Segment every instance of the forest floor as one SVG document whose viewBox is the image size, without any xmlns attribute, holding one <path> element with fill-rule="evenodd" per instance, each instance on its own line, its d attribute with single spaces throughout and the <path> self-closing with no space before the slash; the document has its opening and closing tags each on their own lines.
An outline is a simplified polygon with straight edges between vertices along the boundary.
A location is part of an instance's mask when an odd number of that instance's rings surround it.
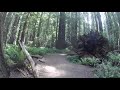
<svg viewBox="0 0 120 90">
<path fill-rule="evenodd" d="M 66 61 L 66 57 L 67 59 L 66 54 L 60 54 L 56 53 L 58 54 L 49 54 L 44 56 L 43 61 L 46 63 L 42 63 L 34 59 L 35 63 L 37 63 L 36 67 L 37 73 L 39 78 L 94 78 L 94 76 L 93 72 L 94 68 L 90 68 L 92 67 L 77 64 L 71 63 L 67 60 Z M 11 78 L 25 78 L 22 75 L 22 74 L 14 72 L 11 72 Z M 15 73 L 17 74 L 14 74 Z"/>
</svg>

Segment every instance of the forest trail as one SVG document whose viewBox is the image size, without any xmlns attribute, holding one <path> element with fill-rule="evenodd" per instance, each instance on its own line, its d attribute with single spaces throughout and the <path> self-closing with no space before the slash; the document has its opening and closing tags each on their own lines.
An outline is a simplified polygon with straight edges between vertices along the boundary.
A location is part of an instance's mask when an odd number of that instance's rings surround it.
<svg viewBox="0 0 120 90">
<path fill-rule="evenodd" d="M 94 78 L 93 72 L 92 72 L 94 69 L 90 67 L 82 65 L 74 64 L 75 63 L 70 63 L 70 62 L 66 60 L 66 54 L 48 54 L 50 55 L 46 55 L 44 58 L 45 62 L 45 64 L 39 64 L 38 62 L 37 68 L 38 68 L 39 78 Z"/>
</svg>

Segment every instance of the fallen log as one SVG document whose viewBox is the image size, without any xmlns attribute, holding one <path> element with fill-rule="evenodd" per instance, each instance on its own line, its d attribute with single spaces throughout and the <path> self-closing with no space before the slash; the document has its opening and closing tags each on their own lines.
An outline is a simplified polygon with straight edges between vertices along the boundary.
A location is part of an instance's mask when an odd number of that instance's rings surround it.
<svg viewBox="0 0 120 90">
<path fill-rule="evenodd" d="M 33 74 L 34 77 L 37 78 L 37 75 L 35 69 L 35 63 L 30 55 L 26 49 L 24 43 L 19 41 L 19 44 L 22 50 L 26 55 L 29 62 L 30 62 Z"/>
</svg>

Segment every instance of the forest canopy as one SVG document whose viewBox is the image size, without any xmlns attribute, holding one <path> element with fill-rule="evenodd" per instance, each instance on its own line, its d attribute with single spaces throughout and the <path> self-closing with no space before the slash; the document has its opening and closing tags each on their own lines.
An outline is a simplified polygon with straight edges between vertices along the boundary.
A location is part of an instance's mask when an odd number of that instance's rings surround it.
<svg viewBox="0 0 120 90">
<path fill-rule="evenodd" d="M 119 16 L 119 12 L 60 12 L 29 12 L 29 17 L 28 15 L 27 24 L 27 28 L 26 26 L 27 31 L 25 33 L 25 44 L 27 45 L 39 47 L 55 47 L 56 45 L 57 40 L 59 39 L 60 42 L 64 42 L 65 46 L 65 40 L 67 43 L 71 43 L 75 41 L 75 39 L 77 39 L 79 35 L 82 35 L 91 31 L 92 30 L 102 32 L 103 35 L 108 38 L 109 42 L 113 45 L 114 48 L 119 49 L 119 22 L 120 24 Z M 17 44 L 17 41 L 24 26 L 24 21 L 25 23 L 26 16 L 28 13 L 28 12 L 7 12 L 4 17 L 5 26 L 4 35 L 4 44 L 8 44 L 6 43 L 13 44 Z M 61 30 L 58 29 L 60 28 Z M 61 36 L 62 33 L 62 38 Z M 61 46 L 63 47 L 62 44 Z M 59 46 L 58 47 L 59 49 Z"/>
</svg>

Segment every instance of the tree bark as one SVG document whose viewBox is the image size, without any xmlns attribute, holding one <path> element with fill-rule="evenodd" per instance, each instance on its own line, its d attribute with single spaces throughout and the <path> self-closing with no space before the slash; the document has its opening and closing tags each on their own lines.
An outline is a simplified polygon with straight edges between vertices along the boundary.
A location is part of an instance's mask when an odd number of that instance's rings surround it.
<svg viewBox="0 0 120 90">
<path fill-rule="evenodd" d="M 101 16 L 99 12 L 97 12 L 96 16 L 98 20 L 99 27 L 99 31 L 102 33 L 103 33 L 103 29 L 102 24 Z"/>
<path fill-rule="evenodd" d="M 39 38 L 41 29 L 42 22 L 43 12 L 41 12 L 39 23 L 38 28 L 37 38 L 38 36 Z"/>
<path fill-rule="evenodd" d="M 3 19 L 5 17 L 3 16 L 4 12 L 0 12 L 0 78 L 9 78 L 10 74 L 9 70 L 8 69 L 10 68 L 8 68 L 4 58 L 3 45 L 3 36 L 4 24 L 3 20 L 4 21 Z"/>
<path fill-rule="evenodd" d="M 9 30 L 10 25 L 12 20 L 12 14 L 14 13 L 10 12 L 7 14 L 7 16 L 5 22 L 5 30 L 3 39 L 6 46 L 7 37 Z"/>
<path fill-rule="evenodd" d="M 50 12 L 47 19 L 46 27 L 44 31 L 44 39 L 46 42 L 47 39 L 48 31 L 50 24 L 50 22 L 51 12 Z"/>
<path fill-rule="evenodd" d="M 72 29 L 71 38 L 71 42 L 74 48 L 75 46 L 76 48 L 77 36 L 77 12 L 75 13 L 73 13 L 72 20 L 72 26 L 71 24 L 72 28 L 70 29 Z"/>
<path fill-rule="evenodd" d="M 17 15 L 16 14 L 15 18 L 12 28 L 11 35 L 8 43 L 10 44 L 14 44 L 15 38 L 16 38 L 17 28 L 19 21 L 20 17 Z"/>
<path fill-rule="evenodd" d="M 97 18 L 96 13 L 94 13 L 96 25 L 96 31 L 99 31 L 99 28 Z"/>
<path fill-rule="evenodd" d="M 70 17 L 71 12 L 68 13 L 69 15 L 70 16 L 66 15 L 68 16 L 67 19 L 67 31 L 66 36 L 67 40 L 66 38 L 67 42 L 71 42 L 71 15 Z"/>
<path fill-rule="evenodd" d="M 58 38 L 58 28 L 59 20 L 59 16 L 57 14 L 57 18 L 56 27 L 56 42 Z"/>
<path fill-rule="evenodd" d="M 58 39 L 56 44 L 56 48 L 59 49 L 65 49 L 65 12 L 60 12 L 59 26 Z"/>
</svg>

